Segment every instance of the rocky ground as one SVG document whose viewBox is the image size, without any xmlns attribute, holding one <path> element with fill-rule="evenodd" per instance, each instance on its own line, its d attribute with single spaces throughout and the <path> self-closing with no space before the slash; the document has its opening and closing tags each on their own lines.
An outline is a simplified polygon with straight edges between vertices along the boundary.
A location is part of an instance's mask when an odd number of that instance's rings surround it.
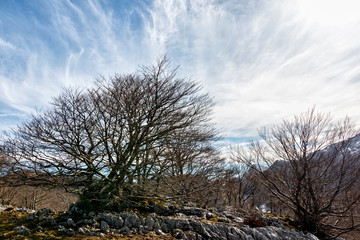
<svg viewBox="0 0 360 240">
<path fill-rule="evenodd" d="M 260 239 L 306 239 L 315 240 L 319 238 L 309 233 L 304 233 L 294 229 L 291 219 L 285 219 L 267 216 L 259 216 L 255 218 L 247 218 L 243 214 L 219 209 L 205 209 L 193 207 L 181 207 L 168 204 L 154 204 L 144 212 L 140 213 L 135 209 L 118 213 L 98 213 L 92 212 L 86 213 L 80 210 L 76 205 L 72 205 L 67 213 L 56 213 L 48 209 L 42 209 L 37 211 L 6 206 L 0 206 L 0 239 L 131 239 L 222 239 Z"/>
</svg>

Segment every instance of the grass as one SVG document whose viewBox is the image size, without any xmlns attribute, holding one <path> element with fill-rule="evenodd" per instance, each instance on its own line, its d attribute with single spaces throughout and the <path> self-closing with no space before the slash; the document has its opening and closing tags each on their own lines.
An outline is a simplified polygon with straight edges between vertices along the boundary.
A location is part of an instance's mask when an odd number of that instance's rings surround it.
<svg viewBox="0 0 360 240">
<path fill-rule="evenodd" d="M 66 235 L 62 232 L 53 227 L 49 226 L 44 222 L 39 222 L 39 223 L 34 220 L 27 220 L 29 213 L 25 212 L 19 212 L 12 209 L 7 209 L 7 210 L 0 212 L 0 240 L 4 239 L 29 240 L 68 239 L 73 240 L 78 240 L 87 239 L 91 240 L 110 239 L 131 239 L 135 240 L 156 239 L 154 240 L 161 239 L 168 240 L 175 239 L 169 234 L 158 236 L 154 236 L 150 233 L 141 235 L 130 235 L 122 237 L 118 236 L 113 236 L 110 234 L 105 235 L 105 237 L 100 237 L 83 235 L 77 234 L 70 236 Z M 18 233 L 14 228 L 22 225 L 29 229 L 31 233 Z M 36 230 L 40 225 L 43 229 L 41 232 Z"/>
</svg>

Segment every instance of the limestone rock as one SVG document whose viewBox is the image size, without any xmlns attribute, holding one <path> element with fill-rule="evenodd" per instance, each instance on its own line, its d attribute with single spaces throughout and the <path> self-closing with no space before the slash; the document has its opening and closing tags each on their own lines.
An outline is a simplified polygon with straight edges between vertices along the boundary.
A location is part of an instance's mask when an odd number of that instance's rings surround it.
<svg viewBox="0 0 360 240">
<path fill-rule="evenodd" d="M 141 224 L 142 226 L 141 221 L 136 215 L 137 214 L 127 214 L 124 219 L 125 220 L 123 225 L 128 227 L 129 228 L 135 227 L 139 227 Z"/>
<path fill-rule="evenodd" d="M 102 221 L 101 221 L 100 225 L 100 229 L 101 231 L 106 233 L 110 231 L 110 226 L 106 223 L 108 222 Z"/>
<path fill-rule="evenodd" d="M 171 214 L 171 212 L 168 206 L 164 205 L 155 205 L 154 208 L 154 212 L 159 215 L 167 215 Z"/>
<path fill-rule="evenodd" d="M 176 238 L 177 239 L 186 239 L 186 237 L 184 233 L 181 229 L 173 229 L 172 232 L 172 236 Z"/>
<path fill-rule="evenodd" d="M 99 217 L 104 221 L 110 226 L 114 228 L 120 229 L 124 225 L 124 221 L 120 215 L 116 215 L 109 213 L 101 213 Z"/>
<path fill-rule="evenodd" d="M 30 234 L 30 230 L 24 226 L 23 225 L 19 226 L 18 226 L 13 229 L 19 233 L 26 233 Z"/>
<path fill-rule="evenodd" d="M 125 226 L 121 229 L 121 233 L 126 235 L 130 233 L 130 229 L 126 226 Z"/>
<path fill-rule="evenodd" d="M 230 223 L 230 220 L 227 218 L 221 217 L 223 218 L 220 218 L 219 217 L 218 222 Z"/>
<path fill-rule="evenodd" d="M 165 235 L 165 233 L 160 229 L 156 229 L 155 232 L 157 235 Z"/>
<path fill-rule="evenodd" d="M 91 235 L 92 233 L 93 232 L 88 229 L 84 227 L 80 227 L 78 230 L 78 231 L 80 234 Z"/>
<path fill-rule="evenodd" d="M 74 221 L 73 222 L 72 218 L 68 218 L 67 221 L 67 225 L 71 227 L 71 226 L 75 227 L 76 225 Z"/>
<path fill-rule="evenodd" d="M 153 220 L 154 219 L 148 216 L 145 221 L 145 227 L 150 230 L 153 230 L 155 223 L 155 221 Z"/>
<path fill-rule="evenodd" d="M 204 209 L 195 207 L 183 207 L 180 211 L 186 215 L 193 215 L 197 216 L 201 218 L 206 218 L 206 212 L 208 212 Z"/>
</svg>

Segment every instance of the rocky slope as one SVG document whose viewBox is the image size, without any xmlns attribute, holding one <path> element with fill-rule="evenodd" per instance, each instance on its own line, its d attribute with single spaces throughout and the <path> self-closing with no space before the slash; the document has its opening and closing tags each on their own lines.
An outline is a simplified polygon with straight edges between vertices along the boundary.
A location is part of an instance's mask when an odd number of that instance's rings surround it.
<svg viewBox="0 0 360 240">
<path fill-rule="evenodd" d="M 274 217 L 259 217 L 256 219 L 249 219 L 239 213 L 215 209 L 204 209 L 193 207 L 175 207 L 170 204 L 165 204 L 161 205 L 154 205 L 149 212 L 143 213 L 139 213 L 135 211 L 126 211 L 118 213 L 102 213 L 96 214 L 93 212 L 85 213 L 78 209 L 76 205 L 72 205 L 67 213 L 58 214 L 48 209 L 42 209 L 38 211 L 6 207 L 4 206 L 0 207 L 0 211 L 25 213 L 26 222 L 32 222 L 32 229 L 24 224 L 13 227 L 13 231 L 20 236 L 28 236 L 35 232 L 43 233 L 50 232 L 55 235 L 59 234 L 66 237 L 78 236 L 104 238 L 120 239 L 128 235 L 149 236 L 155 237 L 168 236 L 178 239 L 237 239 L 256 240 L 277 239 L 306 239 L 315 240 L 319 238 L 309 233 L 305 233 L 286 227 L 287 223 L 284 221 Z"/>
</svg>

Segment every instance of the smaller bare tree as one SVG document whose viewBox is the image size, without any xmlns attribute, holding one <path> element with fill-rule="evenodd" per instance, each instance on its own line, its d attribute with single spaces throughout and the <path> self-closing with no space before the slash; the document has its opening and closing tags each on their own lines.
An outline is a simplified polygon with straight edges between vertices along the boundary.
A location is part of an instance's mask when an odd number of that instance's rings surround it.
<svg viewBox="0 0 360 240">
<path fill-rule="evenodd" d="M 225 197 L 225 204 L 231 206 L 239 210 L 245 210 L 249 208 L 249 207 L 253 208 L 255 204 L 254 200 L 256 196 L 257 184 L 254 180 L 254 174 L 250 171 L 248 166 L 244 164 L 240 164 L 236 165 L 232 165 L 227 168 L 224 175 L 223 180 L 223 193 Z"/>
<path fill-rule="evenodd" d="M 284 120 L 282 124 L 276 125 L 269 130 L 265 128 L 258 132 L 263 141 L 252 142 L 248 149 L 240 148 L 233 151 L 233 158 L 247 165 L 259 173 L 259 181 L 278 199 L 289 209 L 293 212 L 297 220 L 301 222 L 304 230 L 308 230 L 322 237 L 331 235 L 336 236 L 360 227 L 354 209 L 359 206 L 360 194 L 359 190 L 360 168 L 360 150 L 354 151 L 354 143 L 359 140 L 357 136 L 358 132 L 347 117 L 343 122 L 335 124 L 331 123 L 332 117 L 328 114 L 316 113 L 313 108 L 307 112 L 295 118 L 291 121 Z"/>
<path fill-rule="evenodd" d="M 203 207 L 208 205 L 212 202 L 214 193 L 220 186 L 216 180 L 220 174 L 219 173 L 223 170 L 224 160 L 213 146 L 213 142 L 218 139 L 216 130 L 203 125 L 196 128 L 188 128 L 181 132 L 173 134 L 172 137 L 166 140 L 163 145 L 164 150 L 162 156 L 164 160 L 162 181 L 170 191 L 168 195 L 182 202 L 191 202 Z"/>
</svg>

